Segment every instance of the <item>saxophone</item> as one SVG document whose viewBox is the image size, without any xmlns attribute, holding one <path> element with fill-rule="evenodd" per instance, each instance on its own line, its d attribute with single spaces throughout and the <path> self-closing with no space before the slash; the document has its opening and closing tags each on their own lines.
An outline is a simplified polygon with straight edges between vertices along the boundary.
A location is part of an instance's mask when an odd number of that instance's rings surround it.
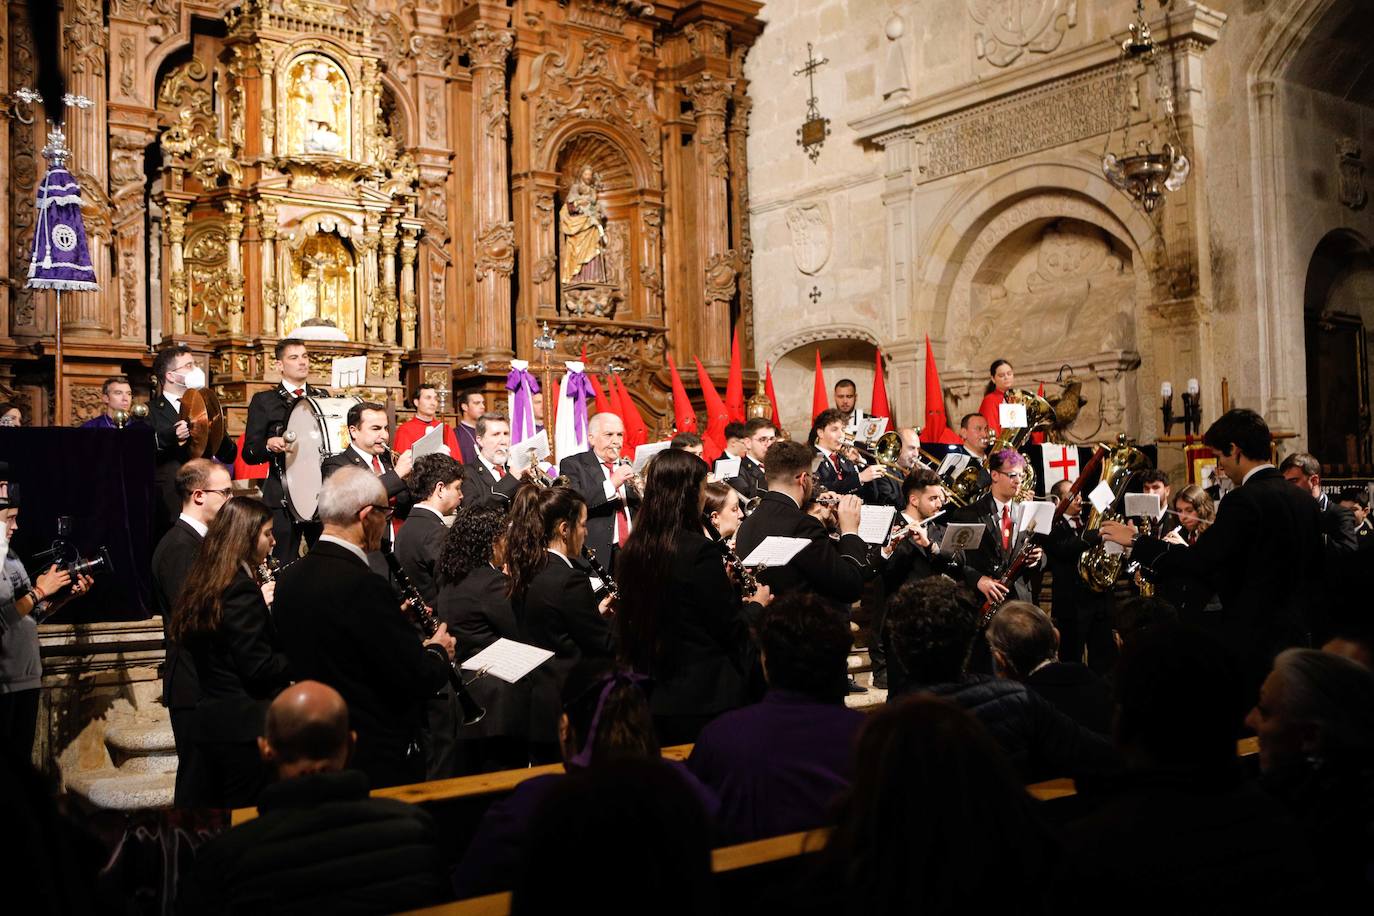
<svg viewBox="0 0 1374 916">
<path fill-rule="evenodd" d="M 1113 506 L 1120 500 L 1133 475 L 1149 466 L 1145 455 L 1121 434 L 1103 464 L 1101 480 L 1107 483 L 1113 494 Z M 1111 587 L 1121 572 L 1124 553 L 1107 553 L 1105 544 L 1100 543 L 1086 549 L 1080 556 L 1077 564 L 1080 577 L 1092 591 L 1101 592 Z M 1107 511 L 1101 512 L 1093 508 L 1084 532 L 1098 530 L 1104 521 L 1124 521 L 1123 517 L 1109 507 Z"/>
</svg>

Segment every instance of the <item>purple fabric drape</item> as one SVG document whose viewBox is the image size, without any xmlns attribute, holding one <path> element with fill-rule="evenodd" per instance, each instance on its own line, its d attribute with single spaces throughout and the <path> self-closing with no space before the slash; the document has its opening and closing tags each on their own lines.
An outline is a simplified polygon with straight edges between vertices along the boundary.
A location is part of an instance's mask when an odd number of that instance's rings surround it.
<svg viewBox="0 0 1374 916">
<path fill-rule="evenodd" d="M 512 393 L 512 443 L 519 442 L 534 435 L 535 431 L 535 422 L 532 405 L 532 396 L 541 392 L 538 380 L 526 369 L 512 368 L 508 375 L 505 388 Z"/>
<path fill-rule="evenodd" d="M 65 150 L 51 156 L 52 164 L 39 188 L 35 205 L 36 223 L 27 283 L 28 288 L 66 290 L 95 291 L 99 289 L 89 249 L 81 211 L 80 187 L 64 165 Z"/>
<path fill-rule="evenodd" d="M 584 444 L 587 440 L 587 401 L 595 395 L 590 381 L 584 372 L 570 372 L 566 375 L 565 389 L 574 406 L 573 416 L 574 432 L 577 441 Z"/>
</svg>

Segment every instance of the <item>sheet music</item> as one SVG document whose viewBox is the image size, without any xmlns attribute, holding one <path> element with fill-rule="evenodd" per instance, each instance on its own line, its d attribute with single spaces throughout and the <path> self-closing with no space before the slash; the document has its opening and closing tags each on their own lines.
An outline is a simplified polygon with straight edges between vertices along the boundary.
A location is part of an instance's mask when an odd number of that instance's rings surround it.
<svg viewBox="0 0 1374 916">
<path fill-rule="evenodd" d="M 496 642 L 462 663 L 462 669 L 472 671 L 486 670 L 487 674 L 511 684 L 515 684 L 554 655 L 552 651 L 500 637 Z"/>
<path fill-rule="evenodd" d="M 534 435 L 511 446 L 508 461 L 508 468 L 511 473 L 521 473 L 531 465 L 529 453 L 531 448 L 535 451 L 536 463 L 548 458 L 550 448 L 547 430 L 542 430 Z"/>
<path fill-rule="evenodd" d="M 364 385 L 366 378 L 366 356 L 335 358 L 331 364 L 331 387 L 337 390 Z"/>
<path fill-rule="evenodd" d="M 775 536 L 765 538 L 742 562 L 746 566 L 760 566 L 773 567 L 784 566 L 794 558 L 797 554 L 811 543 L 810 539 Z"/>
<path fill-rule="evenodd" d="M 642 474 L 649 460 L 657 454 L 669 448 L 671 444 L 671 440 L 644 444 L 636 448 L 632 464 L 632 470 L 637 474 Z"/>
<path fill-rule="evenodd" d="M 938 476 L 945 478 L 955 477 L 962 473 L 972 459 L 970 455 L 960 452 L 949 452 L 943 459 L 937 472 Z"/>
<path fill-rule="evenodd" d="M 729 458 L 721 458 L 716 461 L 714 467 L 714 473 L 717 480 L 722 481 L 728 480 L 740 476 L 741 457 L 731 457 Z"/>
<path fill-rule="evenodd" d="M 1013 404 L 1004 402 L 999 405 L 999 425 L 1004 428 L 1025 428 L 1028 424 L 1026 406 L 1021 404 Z"/>
<path fill-rule="evenodd" d="M 1115 500 L 1115 496 L 1109 484 L 1105 480 L 1099 482 L 1097 486 L 1092 490 L 1088 497 L 1090 504 L 1099 512 L 1105 512 Z"/>
<path fill-rule="evenodd" d="M 1019 532 L 1028 530 L 1033 520 L 1035 526 L 1034 531 L 1040 534 L 1048 534 L 1052 527 L 1055 506 L 1051 501 L 1031 501 L 1022 503 L 1019 527 Z"/>
<path fill-rule="evenodd" d="M 946 555 L 950 555 L 959 550 L 972 550 L 977 548 L 986 529 L 982 523 L 952 523 L 946 527 L 944 535 L 940 542 L 939 553 Z"/>
<path fill-rule="evenodd" d="M 1155 520 L 1162 518 L 1164 511 L 1164 507 L 1158 493 L 1127 493 L 1125 497 L 1125 515 L 1130 518 L 1149 518 Z"/>
<path fill-rule="evenodd" d="M 444 424 L 441 423 L 428 429 L 411 447 L 412 458 L 418 458 L 425 455 L 437 453 L 448 454 L 449 451 L 443 440 Z"/>
<path fill-rule="evenodd" d="M 875 544 L 884 544 L 891 531 L 892 521 L 897 511 L 895 507 L 880 505 L 864 505 L 861 509 L 861 516 L 858 534 L 866 543 Z"/>
<path fill-rule="evenodd" d="M 889 420 L 887 417 L 866 417 L 860 427 L 860 433 L 856 437 L 857 441 L 868 443 L 873 443 L 886 432 Z"/>
</svg>

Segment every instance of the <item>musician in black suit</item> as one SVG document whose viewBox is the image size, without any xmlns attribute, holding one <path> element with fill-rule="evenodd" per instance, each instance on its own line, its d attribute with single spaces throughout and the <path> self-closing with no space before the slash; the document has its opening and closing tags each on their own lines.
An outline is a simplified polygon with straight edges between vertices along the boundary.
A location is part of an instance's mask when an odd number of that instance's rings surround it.
<svg viewBox="0 0 1374 916">
<path fill-rule="evenodd" d="M 815 470 L 815 480 L 821 490 L 844 494 L 858 494 L 867 501 L 872 501 L 873 495 L 871 482 L 881 476 L 881 468 L 872 463 L 861 470 L 844 452 L 845 420 L 840 411 L 832 408 L 821 412 L 814 420 L 810 437 L 810 443 L 820 458 Z"/>
<path fill-rule="evenodd" d="M 389 446 L 390 434 L 385 407 L 373 402 L 360 402 L 351 406 L 345 420 L 351 440 L 349 448 L 324 460 L 321 465 L 322 477 L 326 479 L 339 469 L 351 466 L 369 470 L 380 479 L 386 491 L 388 501 L 397 519 L 407 517 L 412 498 L 404 479 L 412 467 L 412 457 L 409 450 L 398 456 L 393 464 Z M 380 552 L 375 552 L 369 559 L 369 566 L 378 574 L 389 578 L 389 570 Z M 392 550 L 393 530 L 389 524 L 383 532 L 380 550 Z"/>
<path fill-rule="evenodd" d="M 560 474 L 568 477 L 572 486 L 586 501 L 588 514 L 586 543 L 603 567 L 613 574 L 615 554 L 628 538 L 642 496 L 632 482 L 634 474 L 629 462 L 618 463 L 624 437 L 624 426 L 619 416 L 609 413 L 598 413 L 588 423 L 589 450 L 566 457 L 559 464 Z"/>
<path fill-rule="evenodd" d="M 1041 547 L 1025 544 L 1030 534 L 1023 529 L 1022 518 L 1024 508 L 1017 497 L 1026 469 L 1025 458 L 1013 450 L 1007 449 L 989 455 L 988 466 L 991 482 L 988 493 L 972 505 L 954 514 L 954 520 L 966 522 L 981 522 L 986 529 L 977 548 L 966 552 L 968 565 L 979 574 L 975 586 L 984 598 L 999 602 L 1009 597 L 1026 602 L 1032 602 L 1029 575 L 1021 575 L 1005 586 L 999 581 L 1024 545 L 1027 551 L 1026 572 L 1043 567 L 1045 560 Z"/>
<path fill-rule="evenodd" d="M 1113 633 L 1110 591 L 1096 592 L 1084 582 L 1078 570 L 1079 559 L 1089 547 L 1100 543 L 1100 532 L 1084 532 L 1081 518 L 1082 500 L 1080 493 L 1070 493 L 1073 483 L 1063 479 L 1051 486 L 1051 494 L 1064 508 L 1055 520 L 1044 546 L 1053 587 L 1052 618 L 1060 634 L 1060 657 L 1067 662 L 1080 663 L 1086 650 L 1087 665 L 1099 674 L 1106 674 L 1114 666 L 1118 653 Z"/>
<path fill-rule="evenodd" d="M 158 543 L 151 560 L 152 590 L 155 610 L 161 616 L 165 638 L 176 605 L 210 523 L 232 495 L 232 483 L 229 472 L 225 467 L 207 459 L 193 459 L 180 466 L 175 484 L 182 497 L 182 510 L 179 518 Z M 195 710 L 200 697 L 200 688 L 193 655 L 168 637 L 165 641 L 162 702 L 169 712 L 178 762 L 173 804 L 182 807 L 190 805 L 198 762 L 195 741 Z"/>
<path fill-rule="evenodd" d="M 159 352 L 153 362 L 153 375 L 160 392 L 151 402 L 149 420 L 154 430 L 155 440 L 154 486 L 160 497 L 155 508 L 155 531 L 158 536 L 170 529 L 180 513 L 181 501 L 176 491 L 176 474 L 181 465 L 192 458 L 188 445 L 191 433 L 188 423 L 180 418 L 181 400 L 188 389 L 205 387 L 207 383 L 204 370 L 197 366 L 195 358 L 187 345 L 174 345 Z M 232 465 L 237 455 L 237 445 L 227 436 L 213 457 L 222 463 Z"/>
<path fill-rule="evenodd" d="M 1340 494 L 1338 500 L 1339 505 L 1351 511 L 1355 524 L 1356 539 L 1359 552 L 1363 552 L 1374 548 L 1374 520 L 1370 516 L 1370 498 L 1368 488 L 1353 487 L 1343 490 Z"/>
<path fill-rule="evenodd" d="M 328 390 L 308 384 L 309 356 L 305 343 L 296 338 L 285 338 L 276 343 L 274 354 L 281 380 L 278 386 L 255 394 L 249 403 L 244 437 L 243 460 L 251 464 L 270 462 L 268 474 L 262 485 L 263 499 L 273 513 L 275 545 L 274 555 L 284 564 L 299 556 L 301 536 L 312 538 L 318 534 L 318 525 L 312 522 L 298 523 L 285 504 L 286 496 L 283 479 L 286 457 L 290 446 L 283 437 L 289 416 L 300 397 L 329 397 Z"/>
<path fill-rule="evenodd" d="M 427 700 L 448 683 L 455 642 L 442 623 L 434 635 L 424 641 L 400 609 L 397 598 L 385 579 L 369 570 L 368 553 L 378 551 L 391 512 L 382 480 L 365 470 L 346 467 L 336 471 L 323 482 L 317 510 L 324 532 L 309 553 L 279 574 L 273 611 L 283 645 L 298 678 L 319 680 L 337 689 L 347 701 L 358 745 L 352 766 L 366 773 L 372 788 L 424 780 L 425 760 L 418 743 Z"/>
<path fill-rule="evenodd" d="M 746 500 L 756 498 L 766 491 L 766 476 L 763 462 L 768 449 L 776 439 L 776 429 L 770 420 L 759 417 L 750 419 L 746 424 L 745 451 L 741 458 L 739 475 L 727 481 Z"/>
<path fill-rule="evenodd" d="M 694 742 L 701 728 L 715 716 L 745 704 L 751 660 L 749 622 L 772 598 L 766 585 L 743 595 L 726 573 L 721 545 L 704 530 L 703 519 L 707 466 L 684 451 L 666 451 L 650 461 L 638 523 L 619 559 L 616 575 L 619 590 L 615 620 L 621 662 L 655 680 L 650 704 L 661 746 Z"/>
<path fill-rule="evenodd" d="M 1312 497 L 1318 506 L 1322 544 L 1323 568 L 1317 584 L 1318 592 L 1309 606 L 1309 626 L 1312 631 L 1314 645 L 1320 645 L 1337 632 L 1346 630 L 1363 622 L 1364 613 L 1357 611 L 1352 618 L 1351 611 L 1363 604 L 1364 591 L 1352 566 L 1359 549 L 1356 518 L 1353 512 L 1328 496 L 1322 488 L 1320 460 L 1308 453 L 1296 453 L 1285 457 L 1279 466 L 1279 473 L 1300 491 Z"/>
<path fill-rule="evenodd" d="M 740 527 L 735 546 L 736 552 L 743 560 L 769 536 L 801 537 L 812 541 L 784 566 L 765 569 L 757 576 L 777 596 L 800 589 L 806 589 L 832 601 L 847 605 L 859 599 L 867 573 L 868 546 L 857 534 L 862 505 L 857 496 L 840 497 L 836 513 L 841 534 L 837 542 L 831 540 L 821 522 L 800 508 L 812 497 L 815 486 L 811 469 L 816 453 L 800 442 L 778 441 L 768 450 L 765 463 L 768 488 L 758 505 Z"/>
<path fill-rule="evenodd" d="M 507 536 L 505 558 L 511 581 L 510 590 L 512 608 L 524 632 L 524 641 L 554 652 L 554 656 L 530 673 L 531 693 L 529 732 L 531 758 L 539 763 L 559 760 L 558 725 L 561 712 L 561 691 L 567 675 L 582 659 L 613 658 L 614 650 L 611 628 L 603 614 L 609 610 L 609 597 L 598 606 L 587 571 L 573 559 L 580 555 L 588 530 L 588 510 L 584 499 L 571 487 L 556 486 L 541 490 L 528 499 L 518 499 Z"/>
<path fill-rule="evenodd" d="M 1170 480 L 1167 472 L 1158 468 L 1148 468 L 1139 472 L 1133 482 L 1141 485 L 1143 492 L 1153 494 L 1159 498 L 1161 506 L 1166 510 L 1172 509 L 1173 501 Z M 1159 538 L 1167 537 L 1173 530 L 1179 527 L 1178 516 L 1172 512 L 1167 512 L 1158 519 L 1145 519 L 1143 523 L 1145 532 Z"/>
<path fill-rule="evenodd" d="M 1221 636 L 1238 655 L 1254 688 L 1268 672 L 1273 656 L 1283 648 L 1308 643 L 1309 637 L 1304 611 L 1322 567 L 1321 521 L 1317 502 L 1284 479 L 1270 462 L 1271 436 L 1265 420 L 1251 409 L 1233 409 L 1211 424 L 1202 441 L 1218 455 L 1218 464 L 1232 481 L 1239 482 L 1218 508 L 1216 519 L 1188 548 L 1136 533 L 1135 527 L 1106 521 L 1101 528 L 1103 538 L 1134 547 L 1132 556 L 1148 568 L 1161 583 L 1177 575 L 1192 575 L 1212 583 L 1221 602 Z"/>
<path fill-rule="evenodd" d="M 486 413 L 476 421 L 476 436 L 477 452 L 472 463 L 465 465 L 462 487 L 464 505 L 470 508 L 485 506 L 508 507 L 523 478 L 511 473 L 507 467 L 510 451 L 510 425 L 507 417 L 498 413 Z M 537 467 L 531 472 L 539 473 Z"/>
<path fill-rule="evenodd" d="M 462 508 L 446 538 L 440 564 L 438 614 L 457 641 L 457 658 L 467 660 L 501 638 L 524 642 L 525 637 L 511 605 L 509 577 L 494 563 L 496 549 L 508 525 L 506 511 L 495 506 Z M 459 771 L 465 773 L 489 772 L 526 766 L 529 762 L 529 739 L 531 678 L 525 678 L 513 685 L 489 675 L 473 681 L 468 688 L 475 701 L 487 710 L 484 719 L 462 732 L 458 744 Z"/>
<path fill-rule="evenodd" d="M 270 553 L 273 535 L 270 513 L 259 500 L 241 497 L 230 500 L 215 516 L 187 576 L 186 585 L 174 607 L 168 635 L 193 656 L 201 690 L 195 718 L 196 754 L 199 761 L 192 804 L 198 807 L 232 808 L 253 805 L 268 776 L 256 749 L 268 703 L 291 681 L 289 661 L 279 646 L 269 606 L 273 598 L 273 583 L 260 583 L 254 573 Z"/>
</svg>

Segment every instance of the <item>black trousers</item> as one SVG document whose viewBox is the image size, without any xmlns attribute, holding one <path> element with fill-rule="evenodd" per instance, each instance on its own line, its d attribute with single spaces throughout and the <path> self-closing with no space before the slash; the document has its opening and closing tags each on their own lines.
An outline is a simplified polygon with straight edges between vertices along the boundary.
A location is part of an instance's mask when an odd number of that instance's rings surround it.
<svg viewBox="0 0 1374 916">
<path fill-rule="evenodd" d="M 269 773 L 259 754 L 256 742 L 219 742 L 201 740 L 196 747 L 197 767 L 193 777 L 192 806 L 204 808 L 235 808 L 255 805 L 260 790 L 268 783 Z"/>
<path fill-rule="evenodd" d="M 421 737 L 426 761 L 426 779 L 431 780 L 447 778 L 458 775 L 458 731 L 461 727 L 461 715 L 452 685 L 446 685 L 444 689 L 429 699 L 426 704 L 426 727 Z"/>
<path fill-rule="evenodd" d="M 289 510 L 283 506 L 271 507 L 272 526 L 273 534 L 276 542 L 272 554 L 283 566 L 297 559 L 301 552 L 301 544 L 304 539 L 307 549 L 313 546 L 321 532 L 322 526 L 315 522 L 298 522 Z"/>
<path fill-rule="evenodd" d="M 174 793 L 174 806 L 179 807 L 191 807 L 194 803 L 194 793 L 197 786 L 198 747 L 195 738 L 195 707 L 188 708 L 170 708 L 169 712 L 178 762 Z"/>
<path fill-rule="evenodd" d="M 31 759 L 36 731 L 36 725 L 40 688 L 32 688 L 14 692 L 0 693 L 0 746 L 10 747 L 25 760 Z"/>
</svg>

